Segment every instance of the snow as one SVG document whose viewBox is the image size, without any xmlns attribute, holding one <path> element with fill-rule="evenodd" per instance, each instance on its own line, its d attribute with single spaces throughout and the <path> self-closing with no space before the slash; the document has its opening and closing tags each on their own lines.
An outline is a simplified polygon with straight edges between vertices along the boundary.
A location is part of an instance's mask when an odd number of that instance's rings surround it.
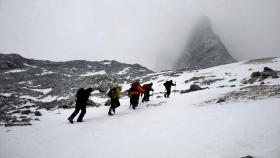
<svg viewBox="0 0 280 158">
<path fill-rule="evenodd" d="M 14 93 L 0 93 L 1 96 L 4 96 L 9 97 Z"/>
<path fill-rule="evenodd" d="M 52 88 L 47 88 L 45 89 L 29 89 L 31 90 L 39 92 L 43 92 L 41 93 L 46 94 L 50 92 L 51 90 L 52 92 Z"/>
<path fill-rule="evenodd" d="M 69 99 L 68 98 L 70 97 L 68 96 L 61 97 L 57 96 L 53 96 L 49 95 L 43 98 L 30 96 L 31 95 L 23 95 L 21 96 L 20 97 L 20 98 L 29 99 L 36 101 L 47 102 L 51 102 L 55 100 Z"/>
<path fill-rule="evenodd" d="M 210 91 L 193 92 L 188 95 L 179 95 L 169 99 L 161 99 L 168 102 L 157 106 L 152 106 L 146 107 L 146 104 L 142 104 L 137 111 L 132 111 L 128 109 L 128 99 L 121 100 L 121 107 L 117 109 L 117 114 L 111 117 L 107 116 L 108 107 L 88 108 L 84 123 L 78 123 L 70 124 L 65 120 L 74 110 L 59 110 L 44 112 L 40 122 L 32 122 L 34 126 L 26 127 L 0 128 L 1 137 L 0 148 L 1 158 L 15 157 L 28 158 L 38 157 L 38 153 L 40 153 L 40 157 L 45 158 L 51 157 L 55 158 L 68 157 L 86 157 L 104 158 L 117 157 L 128 158 L 132 157 L 136 158 L 151 157 L 174 157 L 178 158 L 193 157 L 199 158 L 212 157 L 238 157 L 245 156 L 249 154 L 258 157 L 265 157 L 278 158 L 280 151 L 280 140 L 278 139 L 280 130 L 279 116 L 280 108 L 280 100 L 273 98 L 249 102 L 240 102 L 225 104 L 212 104 L 208 105 L 200 104 L 202 99 L 195 99 L 201 96 L 207 96 L 203 100 L 215 97 Z M 12 130 L 9 132 L 4 132 L 8 129 Z M 157 103 L 154 98 L 152 103 Z"/>
<path fill-rule="evenodd" d="M 19 97 L 25 99 L 30 99 L 35 101 L 39 101 L 37 98 L 29 95 L 23 95 Z"/>
<path fill-rule="evenodd" d="M 37 68 L 37 66 L 26 64 L 28 63 L 24 63 L 24 65 L 29 67 L 36 68 Z"/>
<path fill-rule="evenodd" d="M 81 77 L 90 76 L 98 75 L 102 75 L 106 74 L 106 71 L 104 70 L 96 72 L 88 72 L 85 74 L 80 75 Z"/>
<path fill-rule="evenodd" d="M 43 75 L 44 75 L 56 73 L 57 72 L 50 71 L 46 71 L 40 74 Z"/>
<path fill-rule="evenodd" d="M 115 74 L 120 75 L 121 75 L 125 74 L 129 71 L 130 67 L 126 67 L 128 68 L 125 68 L 117 73 Z"/>
<path fill-rule="evenodd" d="M 106 65 L 110 65 L 111 63 L 111 61 L 103 61 L 103 64 Z"/>
<path fill-rule="evenodd" d="M 205 103 L 206 101 L 217 98 L 226 93 L 239 90 L 241 80 L 249 77 L 253 71 L 262 71 L 265 65 L 273 69 L 280 70 L 279 57 L 275 63 L 268 63 L 255 65 L 242 62 L 191 72 L 184 72 L 177 77 L 172 77 L 165 75 L 171 72 L 161 72 L 159 77 L 149 82 L 154 82 L 155 95 L 150 98 L 152 102 L 139 104 L 138 110 L 129 110 L 129 98 L 125 97 L 120 100 L 121 106 L 116 109 L 116 115 L 111 116 L 107 115 L 109 107 L 104 106 L 87 108 L 87 112 L 84 118 L 85 122 L 70 124 L 67 119 L 75 109 L 58 109 L 51 111 L 40 111 L 43 115 L 38 122 L 32 121 L 33 126 L 19 127 L 6 127 L 0 126 L 0 147 L 1 158 L 19 157 L 24 158 L 37 158 L 39 154 L 41 158 L 64 158 L 68 157 L 97 158 L 187 158 L 233 158 L 251 155 L 257 158 L 280 158 L 280 97 L 270 97 L 258 100 L 248 100 L 220 103 Z M 225 80 L 218 81 L 210 85 L 206 85 L 209 89 L 184 94 L 172 93 L 169 98 L 157 98 L 164 90 L 163 83 L 170 78 L 178 85 L 172 89 L 183 90 L 187 89 L 194 81 L 186 83 L 184 82 L 195 76 L 214 76 L 206 79 L 222 78 Z M 279 85 L 279 79 L 265 79 L 266 85 Z M 107 99 L 91 96 L 90 100 L 102 103 Z M 222 85 L 229 86 L 233 84 L 237 87 L 216 88 Z M 126 82 L 123 86 L 123 91 L 131 84 Z M 259 81 L 251 85 L 260 85 Z M 227 82 L 232 79 L 237 81 Z"/>
<path fill-rule="evenodd" d="M 29 69 L 13 69 L 15 70 L 11 70 L 4 72 L 4 74 L 7 73 L 15 73 L 27 71 Z"/>
</svg>

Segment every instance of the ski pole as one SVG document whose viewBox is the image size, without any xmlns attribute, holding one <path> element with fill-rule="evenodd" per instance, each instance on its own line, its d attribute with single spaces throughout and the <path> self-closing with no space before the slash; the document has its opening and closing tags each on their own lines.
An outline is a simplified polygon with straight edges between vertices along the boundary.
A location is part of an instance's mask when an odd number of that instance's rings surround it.
<svg viewBox="0 0 280 158">
<path fill-rule="evenodd" d="M 175 85 L 174 94 L 174 99 L 175 97 L 176 85 L 177 85 L 175 81 Z"/>
</svg>

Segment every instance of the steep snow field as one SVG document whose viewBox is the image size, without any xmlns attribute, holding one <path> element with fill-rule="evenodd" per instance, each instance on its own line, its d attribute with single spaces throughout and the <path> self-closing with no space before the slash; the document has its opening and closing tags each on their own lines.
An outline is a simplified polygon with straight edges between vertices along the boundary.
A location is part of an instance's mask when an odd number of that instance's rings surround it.
<svg viewBox="0 0 280 158">
<path fill-rule="evenodd" d="M 108 117 L 107 113 L 109 107 L 88 108 L 83 123 L 70 124 L 66 119 L 74 110 L 59 109 L 52 111 L 42 111 L 43 115 L 38 122 L 32 122 L 33 126 L 17 127 L 0 127 L 0 158 L 67 158 L 71 157 L 90 158 L 200 158 L 233 158 L 251 155 L 257 158 L 280 158 L 280 100 L 279 96 L 256 100 L 250 100 L 220 103 L 205 103 L 206 101 L 217 98 L 225 93 L 237 90 L 241 87 L 240 82 L 243 78 L 248 77 L 254 71 L 262 71 L 263 67 L 267 66 L 273 69 L 280 70 L 279 57 L 272 62 L 255 64 L 247 64 L 243 62 L 206 69 L 196 72 L 185 72 L 176 77 L 170 77 L 163 74 L 153 80 L 156 95 L 151 97 L 151 102 L 142 104 L 135 111 L 129 109 L 129 101 L 127 97 L 121 99 L 121 105 L 117 110 L 116 115 Z M 207 78 L 223 78 L 225 79 L 206 86 L 211 89 L 203 90 L 184 94 L 172 93 L 169 99 L 156 97 L 164 95 L 158 92 L 164 91 L 162 84 L 166 79 L 172 79 L 177 82 L 176 89 L 183 90 L 187 89 L 192 82 L 184 83 L 193 76 L 213 76 Z M 265 84 L 279 85 L 279 79 L 269 79 L 264 80 Z M 224 84 L 225 88 L 216 88 Z M 227 82 L 232 79 L 237 81 Z M 236 85 L 234 88 L 229 85 Z M 255 85 L 260 85 L 259 81 Z"/>
</svg>

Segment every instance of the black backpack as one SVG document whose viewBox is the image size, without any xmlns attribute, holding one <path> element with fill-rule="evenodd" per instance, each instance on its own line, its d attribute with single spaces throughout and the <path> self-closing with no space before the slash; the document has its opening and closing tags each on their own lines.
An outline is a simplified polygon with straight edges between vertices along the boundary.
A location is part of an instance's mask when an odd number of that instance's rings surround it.
<svg viewBox="0 0 280 158">
<path fill-rule="evenodd" d="M 82 98 L 84 90 L 84 88 L 81 88 L 77 91 L 76 96 L 76 97 L 80 99 L 81 98 Z"/>
<path fill-rule="evenodd" d="M 110 99 L 113 95 L 113 89 L 115 88 L 111 88 L 107 94 L 109 98 L 110 96 Z"/>
</svg>

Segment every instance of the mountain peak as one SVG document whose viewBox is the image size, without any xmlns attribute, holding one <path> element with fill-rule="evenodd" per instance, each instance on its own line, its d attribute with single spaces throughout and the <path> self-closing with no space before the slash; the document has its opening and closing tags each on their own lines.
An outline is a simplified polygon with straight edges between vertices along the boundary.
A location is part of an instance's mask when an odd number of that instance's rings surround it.
<svg viewBox="0 0 280 158">
<path fill-rule="evenodd" d="M 199 18 L 191 31 L 186 47 L 185 51 L 179 56 L 179 58 L 174 65 L 174 69 L 188 68 L 189 69 L 198 69 L 207 68 L 220 65 L 236 62 L 236 60 L 231 56 L 226 48 L 217 34 L 215 34 L 212 28 L 210 19 L 206 16 L 202 16 L 204 17 Z"/>
</svg>

